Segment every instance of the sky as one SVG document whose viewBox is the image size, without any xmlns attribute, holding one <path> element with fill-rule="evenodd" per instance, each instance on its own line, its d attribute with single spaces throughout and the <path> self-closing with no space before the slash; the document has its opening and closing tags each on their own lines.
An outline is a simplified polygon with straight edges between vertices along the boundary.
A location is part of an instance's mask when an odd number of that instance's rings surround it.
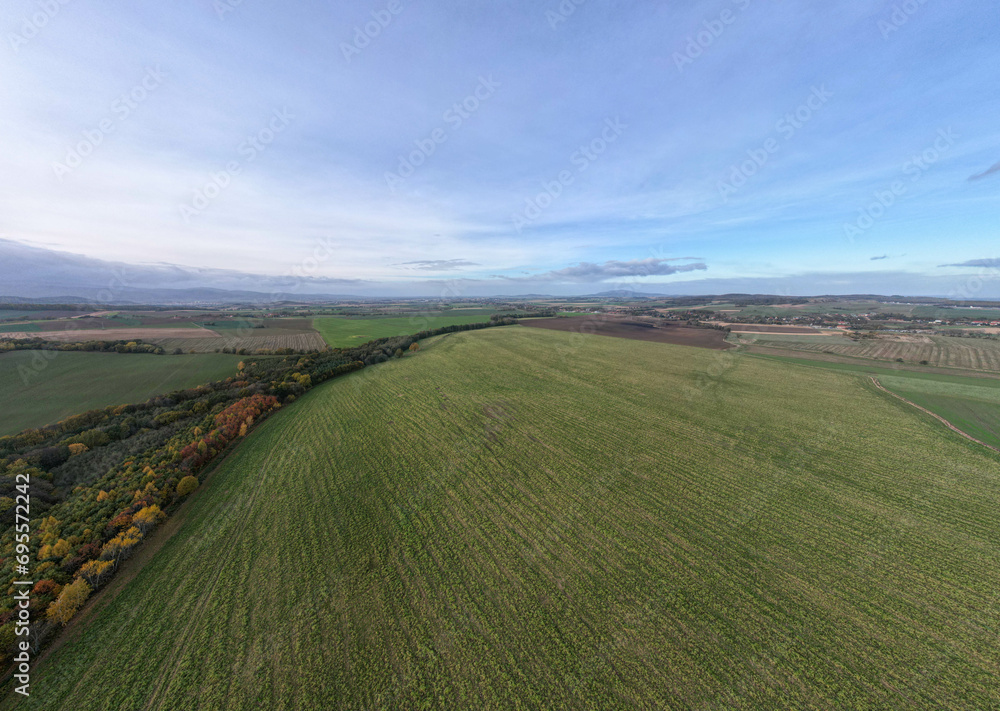
<svg viewBox="0 0 1000 711">
<path fill-rule="evenodd" d="M 304 290 L 396 295 L 577 294 L 624 288 L 653 293 L 875 293 L 1000 298 L 998 219 L 1000 180 L 1000 19 L 994 3 L 980 0 L 820 1 L 603 2 L 580 0 L 493 3 L 390 0 L 278 4 L 256 0 L 138 1 L 7 0 L 0 51 L 0 239 L 117 263 L 227 270 L 300 281 Z"/>
</svg>

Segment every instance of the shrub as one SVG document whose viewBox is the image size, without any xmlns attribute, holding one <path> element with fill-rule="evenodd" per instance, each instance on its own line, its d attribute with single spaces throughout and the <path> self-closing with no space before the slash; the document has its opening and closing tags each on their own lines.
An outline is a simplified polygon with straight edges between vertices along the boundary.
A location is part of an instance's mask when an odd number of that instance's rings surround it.
<svg viewBox="0 0 1000 711">
<path fill-rule="evenodd" d="M 199 485 L 198 479 L 194 476 L 188 475 L 181 479 L 177 486 L 177 496 L 186 496 L 193 492 Z"/>
</svg>

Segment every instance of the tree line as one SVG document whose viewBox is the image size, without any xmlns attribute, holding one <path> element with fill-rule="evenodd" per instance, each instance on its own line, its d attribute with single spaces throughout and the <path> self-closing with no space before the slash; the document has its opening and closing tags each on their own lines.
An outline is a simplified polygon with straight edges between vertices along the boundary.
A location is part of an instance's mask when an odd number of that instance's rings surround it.
<svg viewBox="0 0 1000 711">
<path fill-rule="evenodd" d="M 211 465 L 255 425 L 317 384 L 417 350 L 418 341 L 432 336 L 517 323 L 506 314 L 487 323 L 448 326 L 404 336 L 375 339 L 360 346 L 306 354 L 247 358 L 239 363 L 236 376 L 159 396 L 143 402 L 87 411 L 52 424 L 0 438 L 0 575 L 12 582 L 20 544 L 30 552 L 35 583 L 30 595 L 31 627 L 30 642 L 35 654 L 70 620 L 93 591 L 105 585 L 150 532 L 202 483 Z M 13 657 L 16 613 L 10 593 L 0 603 L 0 662 L 7 666 Z M 15 500 L 27 479 L 31 500 L 31 533 L 28 543 L 17 540 L 14 524 Z"/>
</svg>

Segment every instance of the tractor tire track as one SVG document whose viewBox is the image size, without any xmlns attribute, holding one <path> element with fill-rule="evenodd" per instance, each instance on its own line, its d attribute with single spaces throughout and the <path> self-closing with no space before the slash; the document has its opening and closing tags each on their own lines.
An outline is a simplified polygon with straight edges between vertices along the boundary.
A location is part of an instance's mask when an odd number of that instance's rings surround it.
<svg viewBox="0 0 1000 711">
<path fill-rule="evenodd" d="M 880 390 L 929 415 L 942 423 L 951 430 L 966 438 L 991 450 L 1000 453 L 1000 449 L 978 439 L 960 429 L 941 416 L 887 389 L 880 383 L 876 377 L 871 376 L 871 380 L 876 387 Z"/>
<path fill-rule="evenodd" d="M 157 680 L 152 694 L 144 707 L 144 711 L 151 711 L 155 709 L 166 686 L 180 662 L 179 656 L 187 646 L 188 640 L 202 617 L 205 606 L 212 597 L 226 566 L 219 565 L 216 569 L 211 581 L 202 595 L 178 639 L 167 656 L 167 661 Z M 240 523 L 233 540 L 239 540 L 247 527 L 251 517 L 250 515 L 259 493 L 266 486 L 266 482 L 258 478 L 258 484 L 243 507 L 244 511 L 243 519 Z M 261 474 L 268 470 L 268 466 L 274 453 L 270 452 L 261 467 Z M 171 658 L 175 659 L 171 664 Z"/>
</svg>

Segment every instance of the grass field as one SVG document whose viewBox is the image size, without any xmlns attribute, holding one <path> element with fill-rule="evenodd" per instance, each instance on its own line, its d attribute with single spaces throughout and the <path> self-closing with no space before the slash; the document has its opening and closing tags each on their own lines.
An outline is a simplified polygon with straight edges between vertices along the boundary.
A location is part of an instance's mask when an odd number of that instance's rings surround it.
<svg viewBox="0 0 1000 711">
<path fill-rule="evenodd" d="M 522 708 L 995 708 L 1000 701 L 1000 649 L 996 643 L 1000 569 L 999 459 L 850 373 L 798 367 L 734 353 L 513 327 L 449 335 L 427 342 L 419 353 L 322 385 L 260 426 L 218 469 L 191 502 L 183 525 L 142 570 L 32 673 L 32 696 L 2 708 L 85 711 L 89 709 Z"/>
<path fill-rule="evenodd" d="M 978 320 L 984 320 L 988 319 L 993 320 L 1000 319 L 1000 309 L 993 308 L 971 307 L 946 307 L 920 306 L 913 309 L 912 314 L 917 317 L 946 319 L 955 318 L 968 318 Z"/>
<path fill-rule="evenodd" d="M 987 443 L 1000 448 L 1000 381 L 988 381 L 980 383 L 951 383 L 938 380 L 918 379 L 897 376 L 880 379 L 883 385 L 890 390 L 927 409 L 940 415 L 960 429 Z"/>
<path fill-rule="evenodd" d="M 445 313 L 402 317 L 357 318 L 325 317 L 313 318 L 313 326 L 331 347 L 340 348 L 356 346 L 377 338 L 408 335 L 445 326 L 487 322 L 495 310 L 463 310 L 458 314 Z"/>
<path fill-rule="evenodd" d="M 39 324 L 45 325 L 45 321 L 39 323 L 33 322 L 13 322 L 0 324 L 0 332 L 14 333 L 19 332 L 28 332 L 41 331 L 43 327 Z"/>
<path fill-rule="evenodd" d="M 943 417 L 957 427 L 980 440 L 1000 448 L 1000 378 L 967 377 L 938 373 L 888 369 L 866 364 L 848 364 L 768 356 L 760 356 L 768 359 L 812 367 L 855 373 L 864 377 L 876 376 L 885 388 Z"/>
<path fill-rule="evenodd" d="M 731 332 L 726 340 L 731 343 L 758 343 L 765 344 L 775 347 L 791 344 L 813 344 L 817 346 L 826 346 L 838 344 L 843 340 L 847 340 L 844 336 L 838 333 L 803 334 L 795 333 L 757 333 Z M 740 328 L 736 326 L 731 328 Z"/>
<path fill-rule="evenodd" d="M 129 354 L 44 351 L 13 351 L 0 355 L 0 399 L 5 405 L 0 411 L 0 435 L 13 434 L 26 428 L 46 425 L 87 410 L 112 405 L 146 401 L 150 396 L 235 375 L 239 357 L 230 355 L 166 356 Z"/>
</svg>

